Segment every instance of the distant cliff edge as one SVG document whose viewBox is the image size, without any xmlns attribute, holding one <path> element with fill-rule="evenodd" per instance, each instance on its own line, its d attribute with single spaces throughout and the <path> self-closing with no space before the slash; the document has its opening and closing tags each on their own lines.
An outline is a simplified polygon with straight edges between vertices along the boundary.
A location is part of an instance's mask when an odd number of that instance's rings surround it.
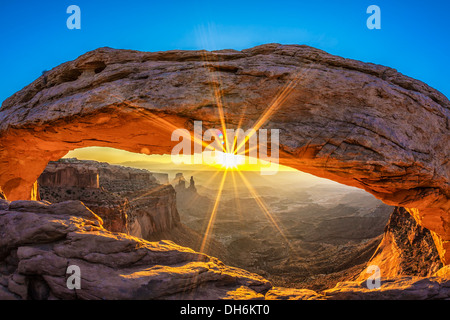
<svg viewBox="0 0 450 320">
<path fill-rule="evenodd" d="M 145 239 L 154 233 L 167 231 L 180 224 L 180 218 L 176 208 L 176 202 L 175 191 L 171 185 L 161 184 L 154 174 L 146 170 L 120 166 L 101 162 L 80 160 L 69 158 L 49 163 L 38 180 L 40 198 L 53 203 L 69 200 L 80 200 L 103 219 L 105 228 L 115 232 L 122 232 Z"/>
<path fill-rule="evenodd" d="M 181 191 L 181 185 L 173 187 L 169 182 L 168 174 L 151 172 L 147 170 L 121 166 L 107 163 L 88 160 L 79 160 L 75 158 L 63 158 L 58 161 L 50 162 L 38 180 L 38 188 L 40 199 L 55 203 L 70 200 L 80 200 L 90 209 L 102 218 L 105 229 L 115 232 L 121 232 L 150 241 L 171 240 L 178 244 L 199 250 L 202 238 L 198 233 L 181 223 L 177 207 L 177 197 L 182 197 L 186 194 L 196 193 L 193 177 L 185 193 Z M 212 240 L 210 247 L 205 250 L 207 254 L 223 256 L 223 261 L 227 260 L 224 247 Z"/>
</svg>

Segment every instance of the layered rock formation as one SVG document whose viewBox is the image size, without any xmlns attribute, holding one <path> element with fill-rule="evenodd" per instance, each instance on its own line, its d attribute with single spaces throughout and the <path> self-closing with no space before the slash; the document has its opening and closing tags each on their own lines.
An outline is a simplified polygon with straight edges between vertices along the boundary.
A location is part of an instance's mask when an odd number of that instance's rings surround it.
<svg viewBox="0 0 450 320">
<path fill-rule="evenodd" d="M 173 188 L 169 185 L 161 185 L 153 189 L 147 190 L 143 189 L 135 193 L 130 200 L 130 208 L 128 217 L 130 232 L 132 235 L 146 239 L 150 238 L 152 234 L 169 230 L 179 225 L 180 221 L 176 205 L 176 197 Z"/>
<path fill-rule="evenodd" d="M 168 174 L 156 174 L 161 180 L 155 178 L 155 173 L 135 168 L 119 166 L 101 162 L 72 159 L 60 159 L 59 161 L 50 163 L 39 178 L 39 192 L 42 199 L 53 203 L 57 203 L 70 200 L 80 200 L 91 210 L 103 219 L 103 226 L 107 231 L 121 232 L 150 241 L 171 240 L 180 245 L 196 249 L 200 247 L 203 236 L 181 223 L 177 208 L 178 197 L 175 192 L 173 187 L 167 184 L 159 184 L 160 181 L 168 180 Z M 228 256 L 225 249 L 218 242 L 212 241 L 212 245 L 204 252 L 211 255 L 220 256 L 222 261 L 228 262 Z M 98 188 L 80 186 L 77 182 L 86 178 L 86 172 L 92 172 L 98 179 Z M 53 177 L 63 177 L 65 178 L 58 180 Z"/>
<path fill-rule="evenodd" d="M 16 201 L 11 203 L 5 200 L 0 200 L 0 280 L 0 299 L 165 299 L 202 298 L 206 299 L 233 298 L 236 290 L 245 290 L 256 293 L 266 292 L 270 287 L 270 283 L 261 277 L 240 269 L 229 267 L 214 258 L 177 245 L 170 241 L 150 242 L 120 233 L 112 233 L 102 228 L 102 220 L 79 201 L 71 201 L 55 204 L 32 201 Z M 68 277 L 67 268 L 73 265 L 80 267 L 81 289 L 68 289 L 67 284 Z"/>
<path fill-rule="evenodd" d="M 184 173 L 177 173 L 175 177 L 172 181 L 171 183 L 173 186 L 175 190 L 180 196 L 185 196 L 183 195 L 188 194 L 188 196 L 194 196 L 198 195 L 197 192 L 195 185 L 194 177 L 192 176 L 190 177 L 189 186 L 186 186 L 187 182 L 183 174 Z"/>
<path fill-rule="evenodd" d="M 450 298 L 450 282 L 449 278 L 433 277 L 410 277 L 404 276 L 383 280 L 379 289 L 368 289 L 366 281 L 358 282 L 344 282 L 340 283 L 334 288 L 323 292 L 327 299 L 334 300 L 440 300 L 438 299 L 447 300 Z"/>
<path fill-rule="evenodd" d="M 38 179 L 40 198 L 52 203 L 70 200 L 80 200 L 103 219 L 105 228 L 111 231 L 128 233 L 148 240 L 153 234 L 168 231 L 179 225 L 180 219 L 176 207 L 175 193 L 172 187 L 160 184 L 149 171 L 93 161 L 82 161 L 75 159 L 62 159 L 56 162 L 51 162 Z"/>
<path fill-rule="evenodd" d="M 411 277 L 403 276 L 382 281 L 379 289 L 368 289 L 366 281 L 350 281 L 338 283 L 335 288 L 323 291 L 321 294 L 314 291 L 305 289 L 273 288 L 266 293 L 265 298 L 269 300 L 440 300 L 449 299 L 450 295 L 450 280 L 437 277 L 430 277 L 426 278 L 420 277 Z"/>
<path fill-rule="evenodd" d="M 55 186 L 47 185 L 45 186 L 39 186 L 39 193 L 42 200 L 48 201 L 51 203 L 57 203 L 72 200 L 80 200 L 91 210 L 101 217 L 103 221 L 105 229 L 115 232 L 129 233 L 129 225 L 127 213 L 128 213 L 130 205 L 128 199 L 119 196 L 100 188 L 92 188 L 61 186 Z"/>
<path fill-rule="evenodd" d="M 66 187 L 89 188 L 97 189 L 100 187 L 99 182 L 99 175 L 98 168 L 87 164 L 79 163 L 75 161 L 71 161 L 66 164 L 68 165 L 63 165 L 59 162 L 50 162 L 38 179 L 38 185 L 45 187 Z"/>
<path fill-rule="evenodd" d="M 215 258 L 177 245 L 170 241 L 150 242 L 120 233 L 112 233 L 102 228 L 102 220 L 79 201 L 69 201 L 56 204 L 34 201 L 14 201 L 0 200 L 0 277 L 0 299 L 218 299 L 269 299 L 273 300 L 300 299 L 450 299 L 450 278 L 439 278 L 403 277 L 383 280 L 380 289 L 369 290 L 364 282 L 344 282 L 320 294 L 313 291 L 274 287 L 264 278 L 240 269 L 227 266 Z M 80 271 L 80 289 L 69 289 L 67 283 L 71 274 L 68 270 L 68 266 L 78 266 Z"/>
<path fill-rule="evenodd" d="M 38 180 L 40 193 L 43 199 L 53 202 L 60 202 L 70 200 L 81 200 L 85 205 L 102 218 L 105 229 L 112 231 L 125 232 L 146 240 L 157 241 L 164 239 L 170 239 L 181 245 L 199 249 L 200 239 L 199 235 L 181 224 L 174 203 L 175 198 L 172 188 L 161 189 L 162 186 L 156 183 L 152 173 L 144 170 L 111 165 L 94 161 L 81 161 L 74 159 L 62 159 L 57 162 L 51 162 Z M 406 275 L 411 276 L 431 276 L 442 266 L 430 232 L 417 224 L 413 218 L 402 208 L 398 208 L 392 213 L 381 244 L 368 264 L 375 264 L 381 268 L 383 277 L 389 278 Z M 377 215 L 369 219 L 370 230 L 354 226 L 355 222 L 349 218 L 339 225 L 342 217 L 334 219 L 331 225 L 323 226 L 319 224 L 320 233 L 312 228 L 304 237 L 310 241 L 314 242 L 337 238 L 353 239 L 370 238 L 378 235 L 379 224 L 386 221 Z M 361 252 L 341 253 L 336 261 L 327 263 L 319 261 L 322 272 L 313 272 L 317 267 L 312 262 L 308 269 L 315 274 L 326 272 L 330 278 L 350 279 L 349 274 L 356 272 L 346 268 L 351 267 L 350 263 L 359 264 L 358 259 L 367 261 L 379 241 L 361 247 Z M 189 187 L 182 173 L 178 173 L 172 182 L 177 193 L 176 200 L 184 206 L 190 203 L 197 207 L 201 198 L 196 191 L 194 179 L 190 178 Z M 246 247 L 233 251 L 229 258 L 226 248 L 215 242 L 209 253 L 231 262 L 236 266 L 248 269 L 247 265 L 241 261 L 250 256 L 255 257 L 255 253 Z M 301 281 L 309 289 L 322 290 L 323 282 L 328 281 L 333 286 L 338 281 L 328 280 L 321 276 Z M 285 283 L 293 283 L 295 275 L 284 274 L 281 278 L 286 279 Z M 369 275 L 363 271 L 358 279 L 363 282 Z M 97 181 L 85 188 L 80 182 Z M 277 254 L 273 253 L 270 258 L 276 258 Z M 243 230 L 233 230 L 241 234 Z M 348 255 L 357 257 L 348 259 Z M 171 213 L 176 213 L 175 219 Z M 264 247 L 259 250 L 268 250 Z M 351 224 L 353 229 L 348 229 Z M 339 274 L 334 271 L 340 270 Z"/>
<path fill-rule="evenodd" d="M 38 188 L 40 199 L 54 203 L 72 200 L 79 200 L 101 217 L 105 228 L 111 231 L 128 233 L 127 211 L 129 206 L 127 199 L 119 196 L 101 187 L 99 181 L 100 163 L 93 161 L 79 161 L 76 159 L 61 159 L 61 160 L 49 163 L 44 171 L 38 179 Z M 102 182 L 106 179 L 102 178 Z"/>
<path fill-rule="evenodd" d="M 223 110 L 227 128 L 241 127 L 247 129 L 258 123 L 269 129 L 280 129 L 280 162 L 305 172 L 364 189 L 388 204 L 406 207 L 419 224 L 431 230 L 442 260 L 450 264 L 450 186 L 449 181 L 450 163 L 449 132 L 450 102 L 445 96 L 420 81 L 409 78 L 388 67 L 341 58 L 307 46 L 268 44 L 246 50 L 145 52 L 100 48 L 53 69 L 3 102 L 0 112 L 0 185 L 9 200 L 28 199 L 36 196 L 32 191 L 36 180 L 49 161 L 59 159 L 72 149 L 89 146 L 103 146 L 150 154 L 169 154 L 178 141 L 170 141 L 174 129 L 185 128 L 193 132 L 192 120 L 203 120 L 204 128 L 221 128 L 219 115 Z M 263 115 L 265 121 L 257 122 Z"/>
<path fill-rule="evenodd" d="M 403 208 L 396 207 L 386 226 L 382 241 L 368 263 L 368 265 L 376 265 L 380 268 L 382 277 L 390 278 L 400 276 L 431 276 L 437 272 L 443 266 L 438 253 L 430 231 L 417 224 L 413 217 Z M 357 280 L 365 280 L 370 275 L 363 271 Z"/>
</svg>

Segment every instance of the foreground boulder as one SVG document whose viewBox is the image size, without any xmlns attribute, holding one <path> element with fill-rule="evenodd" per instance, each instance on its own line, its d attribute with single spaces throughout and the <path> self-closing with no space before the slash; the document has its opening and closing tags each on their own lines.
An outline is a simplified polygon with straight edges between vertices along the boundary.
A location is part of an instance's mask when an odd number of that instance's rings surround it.
<svg viewBox="0 0 450 320">
<path fill-rule="evenodd" d="M 78 201 L 70 201 L 52 205 L 46 202 L 26 201 L 11 202 L 0 200 L 0 299 L 149 299 L 192 298 L 215 299 L 223 298 L 240 288 L 258 293 L 267 291 L 271 286 L 269 282 L 261 277 L 243 270 L 227 266 L 214 258 L 177 245 L 170 241 L 150 242 L 123 234 L 106 231 L 102 226 L 102 220 Z M 66 282 L 71 273 L 67 274 L 67 268 L 72 265 L 79 266 L 81 275 L 81 289 L 68 289 Z"/>
</svg>

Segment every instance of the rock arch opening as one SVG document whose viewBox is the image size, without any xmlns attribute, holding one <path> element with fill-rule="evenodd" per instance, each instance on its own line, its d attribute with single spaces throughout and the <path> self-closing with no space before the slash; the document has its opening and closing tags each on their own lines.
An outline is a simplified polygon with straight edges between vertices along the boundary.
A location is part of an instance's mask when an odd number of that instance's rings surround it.
<svg viewBox="0 0 450 320">
<path fill-rule="evenodd" d="M 394 208 L 386 205 L 366 192 L 284 167 L 276 175 L 263 176 L 256 168 L 231 172 L 221 187 L 222 176 L 216 167 L 204 165 L 174 165 L 169 156 L 149 156 L 108 148 L 79 148 L 70 152 L 62 159 L 49 163 L 38 179 L 38 193 L 42 199 L 54 203 L 78 199 L 103 219 L 103 225 L 107 230 L 126 233 L 150 241 L 169 240 L 216 257 L 228 264 L 262 275 L 275 285 L 320 290 L 332 288 L 339 281 L 363 278 L 366 265 L 377 249 L 374 261 L 382 266 L 385 276 L 410 275 L 429 276 L 441 266 L 437 251 L 423 253 L 418 248 L 413 256 L 419 259 L 427 258 L 425 263 L 397 259 L 395 265 L 404 264 L 414 271 L 404 269 L 392 270 L 392 264 L 381 262 L 382 256 L 391 248 L 382 237 L 384 230 L 401 227 L 400 220 L 416 233 L 416 246 L 433 246 L 431 236 L 424 240 L 417 240 L 424 235 L 401 214 L 390 215 Z M 401 243 L 406 235 L 404 229 L 385 234 L 385 238 L 389 237 Z M 409 254 L 412 250 L 408 246 L 401 254 Z M 206 246 L 202 246 L 207 236 Z"/>
<path fill-rule="evenodd" d="M 267 109 L 274 111 L 264 122 L 264 128 L 280 128 L 280 163 L 314 175 L 366 190 L 387 204 L 405 207 L 419 224 L 431 230 L 442 261 L 448 265 L 450 261 L 449 171 L 448 124 L 450 103 L 446 97 L 419 81 L 404 76 L 389 68 L 336 57 L 311 47 L 270 44 L 241 51 L 228 50 L 208 53 L 203 51 L 181 51 L 151 53 L 103 48 L 93 51 L 53 69 L 5 101 L 0 110 L 0 186 L 9 200 L 33 199 L 35 182 L 49 161 L 61 159 L 69 150 L 90 146 L 112 147 L 138 153 L 157 154 L 169 153 L 175 143 L 169 138 L 174 128 L 184 128 L 192 132 L 192 120 L 202 120 L 206 128 L 221 127 L 217 109 L 222 105 L 227 127 L 252 127 Z M 64 75 L 80 73 L 79 77 L 68 81 Z M 100 73 L 90 71 L 99 66 L 103 66 Z M 287 89 L 290 95 L 280 96 Z M 218 104 L 217 91 L 222 99 Z"/>
</svg>

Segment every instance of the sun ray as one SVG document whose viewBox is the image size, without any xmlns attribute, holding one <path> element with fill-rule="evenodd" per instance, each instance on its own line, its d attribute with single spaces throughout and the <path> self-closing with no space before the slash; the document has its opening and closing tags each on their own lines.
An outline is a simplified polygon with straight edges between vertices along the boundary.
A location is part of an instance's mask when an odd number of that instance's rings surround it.
<svg viewBox="0 0 450 320">
<path fill-rule="evenodd" d="M 210 81 L 214 98 L 218 111 L 221 128 L 224 136 L 223 152 L 227 152 L 229 149 L 228 140 L 226 132 L 226 122 L 223 105 L 220 79 L 216 75 L 216 73 L 212 61 L 209 57 L 213 57 L 213 53 L 208 51 L 203 51 L 202 54 L 203 65 L 208 72 L 208 74 L 211 80 Z M 206 42 L 212 40 L 212 38 L 210 39 L 203 35 L 204 47 L 208 47 Z M 208 26 L 209 30 L 212 27 Z"/>
<path fill-rule="evenodd" d="M 240 171 L 237 172 L 240 174 L 242 180 L 251 194 L 253 198 L 271 224 L 279 233 L 286 242 L 286 243 L 291 250 L 290 251 L 291 253 L 295 252 L 292 249 L 291 244 L 285 233 L 279 225 L 273 216 L 268 209 L 265 203 L 264 202 L 257 193 L 256 191 L 250 183 Z"/>
<path fill-rule="evenodd" d="M 232 182 L 233 184 L 234 196 L 235 206 L 240 218 L 241 221 L 244 217 L 242 213 L 241 203 L 240 200 L 239 196 L 238 191 L 236 180 L 235 173 L 234 171 L 231 171 Z"/>
<path fill-rule="evenodd" d="M 157 115 L 146 110 L 140 106 L 132 102 L 128 101 L 123 101 L 120 97 L 116 95 L 111 95 L 116 98 L 128 109 L 138 113 L 141 117 L 152 121 L 154 125 L 159 126 L 157 127 L 163 131 L 170 132 L 180 129 L 180 128 L 163 118 Z M 202 147 L 207 148 L 210 144 L 202 140 L 204 139 L 196 137 L 191 131 L 189 134 L 189 138 L 195 143 L 202 145 Z"/>
<path fill-rule="evenodd" d="M 247 105 L 244 105 L 241 112 L 239 120 L 237 127 L 237 131 L 241 128 L 244 117 L 244 113 L 245 113 L 247 109 Z M 233 142 L 233 145 L 231 150 L 236 153 L 238 152 L 237 145 L 236 146 L 237 141 L 237 137 L 236 136 Z"/>
<path fill-rule="evenodd" d="M 168 185 L 162 184 L 151 189 L 147 192 L 144 193 L 138 197 L 134 198 L 133 201 L 138 200 L 142 198 L 150 195 L 161 190 L 167 186 Z"/>
<path fill-rule="evenodd" d="M 247 142 L 249 138 L 257 132 L 270 118 L 284 103 L 293 91 L 302 80 L 311 78 L 312 74 L 313 73 L 309 73 L 311 66 L 306 70 L 301 72 L 297 72 L 293 78 L 283 86 L 270 103 L 263 113 L 252 127 L 249 134 L 245 137 L 241 143 L 237 148 L 238 149 L 242 148 Z"/>
<path fill-rule="evenodd" d="M 205 231 L 199 252 L 204 252 L 206 246 L 208 242 L 212 228 L 213 227 L 217 211 L 220 201 L 227 173 L 227 170 L 225 170 L 222 177 L 217 194 L 212 211 L 211 212 L 207 227 Z"/>
<path fill-rule="evenodd" d="M 181 128 L 177 127 L 168 121 L 158 116 L 153 114 L 149 115 L 150 114 L 145 114 L 140 110 L 138 110 L 143 116 L 144 117 L 148 119 L 156 122 L 162 130 L 172 132 Z M 193 142 L 201 145 L 206 148 L 210 145 L 202 140 L 204 139 L 196 137 L 194 133 L 189 133 L 189 137 Z"/>
</svg>

